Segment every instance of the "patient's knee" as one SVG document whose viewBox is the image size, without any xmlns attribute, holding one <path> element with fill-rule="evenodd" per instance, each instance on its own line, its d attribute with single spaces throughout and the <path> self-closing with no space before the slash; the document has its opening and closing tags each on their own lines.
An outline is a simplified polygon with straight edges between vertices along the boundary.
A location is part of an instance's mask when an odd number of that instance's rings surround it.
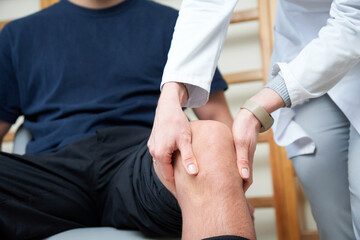
<svg viewBox="0 0 360 240">
<path fill-rule="evenodd" d="M 194 150 L 205 150 L 206 147 L 212 147 L 212 150 L 218 150 L 222 147 L 230 147 L 227 145 L 232 144 L 233 140 L 232 133 L 228 126 L 220 122 L 214 121 L 195 121 L 191 122 L 192 134 L 192 142 Z"/>
<path fill-rule="evenodd" d="M 192 196 L 192 198 L 200 201 L 209 197 L 212 198 L 215 196 L 222 198 L 226 198 L 234 194 L 242 193 L 242 181 L 237 169 L 235 152 L 231 130 L 224 124 L 213 121 L 196 121 L 191 124 L 192 130 L 192 143 L 195 156 L 199 166 L 199 174 L 196 176 L 191 176 L 187 175 L 183 168 L 177 161 L 175 166 L 176 188 L 178 193 L 178 197 L 185 196 Z"/>
<path fill-rule="evenodd" d="M 197 121 L 192 124 L 192 144 L 194 152 L 199 164 L 199 167 L 202 169 L 205 176 L 205 173 L 220 174 L 225 172 L 229 173 L 231 172 L 236 173 L 236 157 L 232 134 L 231 130 L 224 124 L 219 122 L 211 121 Z"/>
</svg>

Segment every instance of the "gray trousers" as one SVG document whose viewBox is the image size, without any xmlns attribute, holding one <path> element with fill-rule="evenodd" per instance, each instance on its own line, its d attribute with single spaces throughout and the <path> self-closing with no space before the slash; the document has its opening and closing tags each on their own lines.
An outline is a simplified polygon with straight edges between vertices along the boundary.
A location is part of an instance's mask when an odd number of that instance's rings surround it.
<svg viewBox="0 0 360 240">
<path fill-rule="evenodd" d="M 310 202 L 313 215 L 317 224 L 319 235 L 322 240 L 347 240 L 360 239 L 360 135 L 354 128 L 346 117 L 327 94 L 317 99 L 313 99 L 306 103 L 295 107 L 296 115 L 295 120 L 312 138 L 316 145 L 316 150 L 314 154 L 297 156 L 292 159 L 295 170 L 304 188 L 306 195 Z M 354 111 L 359 111 L 360 106 L 354 106 Z"/>
</svg>

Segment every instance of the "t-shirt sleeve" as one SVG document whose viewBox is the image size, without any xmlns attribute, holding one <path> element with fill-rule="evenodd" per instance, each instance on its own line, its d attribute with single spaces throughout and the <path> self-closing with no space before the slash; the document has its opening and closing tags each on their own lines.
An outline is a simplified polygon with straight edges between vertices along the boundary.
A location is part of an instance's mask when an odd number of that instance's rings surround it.
<svg viewBox="0 0 360 240">
<path fill-rule="evenodd" d="M 14 71 L 12 52 L 10 33 L 6 25 L 0 33 L 0 119 L 6 122 L 10 123 L 14 123 L 21 114 L 20 108 L 19 93 L 18 86 L 16 78 Z"/>
<path fill-rule="evenodd" d="M 218 68 L 216 68 L 214 76 L 212 81 L 210 90 L 210 94 L 215 93 L 221 90 L 227 90 L 228 86 L 226 82 L 222 76 Z"/>
</svg>

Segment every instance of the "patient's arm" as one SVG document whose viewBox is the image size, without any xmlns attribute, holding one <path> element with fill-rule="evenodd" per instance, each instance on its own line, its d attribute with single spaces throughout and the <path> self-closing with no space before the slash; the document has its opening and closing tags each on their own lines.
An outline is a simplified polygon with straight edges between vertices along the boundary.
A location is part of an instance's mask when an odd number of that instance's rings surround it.
<svg viewBox="0 0 360 240">
<path fill-rule="evenodd" d="M 4 137 L 10 128 L 11 126 L 11 124 L 3 121 L 1 119 L 0 122 L 0 152 L 2 148 L 1 149 L 1 144 L 3 140 Z"/>
<path fill-rule="evenodd" d="M 194 111 L 197 117 L 201 120 L 212 120 L 219 121 L 224 123 L 231 129 L 232 129 L 233 119 L 230 112 L 228 105 L 225 98 L 224 91 L 222 90 L 217 92 L 210 95 L 207 104 L 201 107 L 194 109 Z"/>
</svg>

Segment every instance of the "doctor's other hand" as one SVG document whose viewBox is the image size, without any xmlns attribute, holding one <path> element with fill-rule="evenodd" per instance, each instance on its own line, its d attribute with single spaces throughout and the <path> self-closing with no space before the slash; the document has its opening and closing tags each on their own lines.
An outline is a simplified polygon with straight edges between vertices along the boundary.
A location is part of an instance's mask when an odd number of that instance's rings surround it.
<svg viewBox="0 0 360 240">
<path fill-rule="evenodd" d="M 233 126 L 233 133 L 237 159 L 237 164 L 239 172 L 244 182 L 243 186 L 245 192 L 249 188 L 253 181 L 253 176 L 252 172 L 253 168 L 253 160 L 254 154 L 256 147 L 258 135 L 260 131 L 261 124 L 257 118 L 251 112 L 246 109 L 240 109 L 235 118 Z"/>
<path fill-rule="evenodd" d="M 157 173 L 162 175 L 163 179 L 174 187 L 174 174 L 172 162 L 173 153 L 177 150 L 179 150 L 181 155 L 183 164 L 189 175 L 196 175 L 198 172 L 198 166 L 195 159 L 192 148 L 192 136 L 190 124 L 182 109 L 188 97 L 186 87 L 180 83 L 171 82 L 164 84 L 158 103 L 152 131 L 148 143 L 148 148 L 156 166 Z"/>
<path fill-rule="evenodd" d="M 240 174 L 244 181 L 244 191 L 246 191 L 252 183 L 253 179 L 253 173 L 252 175 L 253 165 L 253 160 L 254 154 L 256 147 L 258 135 L 261 127 L 261 123 L 254 114 L 245 108 L 241 108 L 235 118 L 233 126 L 233 133 L 235 146 L 236 150 L 237 160 L 237 164 Z M 272 89 L 265 87 L 250 99 L 253 103 L 254 102 L 262 108 L 269 114 L 276 110 L 280 108 L 285 107 L 285 103 L 281 96 L 277 92 Z"/>
</svg>

